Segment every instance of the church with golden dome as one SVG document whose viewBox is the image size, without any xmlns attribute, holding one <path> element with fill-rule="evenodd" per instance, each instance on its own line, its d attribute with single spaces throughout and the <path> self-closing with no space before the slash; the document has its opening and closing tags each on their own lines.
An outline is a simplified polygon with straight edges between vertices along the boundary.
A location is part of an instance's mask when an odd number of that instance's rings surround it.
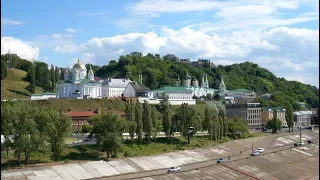
<svg viewBox="0 0 320 180">
<path fill-rule="evenodd" d="M 56 83 L 56 97 L 59 98 L 71 98 L 78 99 L 97 98 L 101 98 L 102 96 L 102 87 L 103 81 L 101 80 L 95 80 L 93 70 L 92 72 L 91 66 L 88 72 L 85 66 L 86 65 L 81 64 L 79 58 L 78 61 L 72 68 L 73 69 L 66 69 L 65 73 L 64 74 L 64 80 L 60 81 Z"/>
</svg>

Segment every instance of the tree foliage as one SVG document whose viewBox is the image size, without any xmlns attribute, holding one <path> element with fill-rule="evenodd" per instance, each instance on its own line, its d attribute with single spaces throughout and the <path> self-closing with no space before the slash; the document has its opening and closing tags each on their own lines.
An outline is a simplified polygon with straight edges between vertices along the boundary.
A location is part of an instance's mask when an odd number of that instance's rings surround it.
<svg viewBox="0 0 320 180">
<path fill-rule="evenodd" d="M 108 114 L 97 115 L 90 119 L 90 122 L 94 124 L 92 132 L 97 135 L 96 136 L 96 144 L 101 147 L 101 150 L 106 151 L 109 158 L 110 154 L 112 156 L 117 156 L 117 155 L 120 150 L 122 146 L 122 134 L 127 128 L 126 121 L 118 115 L 113 113 L 106 113 Z"/>
</svg>

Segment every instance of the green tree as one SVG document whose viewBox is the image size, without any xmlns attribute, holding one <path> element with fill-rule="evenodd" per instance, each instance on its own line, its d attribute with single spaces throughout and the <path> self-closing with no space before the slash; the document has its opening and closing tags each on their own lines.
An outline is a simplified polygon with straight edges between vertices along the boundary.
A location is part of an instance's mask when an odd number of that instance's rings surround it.
<svg viewBox="0 0 320 180">
<path fill-rule="evenodd" d="M 142 106 L 140 102 L 139 104 L 138 100 L 135 106 L 135 113 L 136 129 L 136 134 L 138 138 L 139 143 L 141 143 L 142 139 L 143 131 L 143 127 L 142 112 Z"/>
<path fill-rule="evenodd" d="M 72 122 L 71 118 L 67 117 L 64 113 L 55 111 L 56 110 L 47 110 L 41 113 L 42 119 L 47 119 L 45 120 L 47 124 L 44 130 L 48 136 L 48 140 L 51 145 L 51 150 L 53 154 L 53 160 L 58 161 L 63 150 L 65 146 L 64 141 L 64 139 L 70 135 L 71 135 L 72 129 L 72 125 L 71 127 Z"/>
<path fill-rule="evenodd" d="M 290 132 L 293 132 L 293 126 L 294 124 L 293 119 L 293 115 L 292 106 L 290 105 L 286 107 L 285 106 L 286 111 L 285 116 L 287 124 L 289 128 L 288 132 L 289 131 Z M 290 130 L 291 128 L 291 131 Z"/>
<path fill-rule="evenodd" d="M 214 136 L 214 118 L 218 117 L 217 116 L 217 112 L 215 111 L 216 110 L 207 106 L 205 110 L 205 117 L 204 122 L 205 128 L 206 126 L 208 131 L 209 137 L 208 135 L 209 140 L 213 140 Z"/>
<path fill-rule="evenodd" d="M 60 79 L 60 74 L 59 69 L 56 65 L 55 68 L 55 82 L 58 82 Z"/>
<path fill-rule="evenodd" d="M 7 63 L 3 60 L 2 59 L 2 55 L 1 57 L 1 80 L 4 80 L 7 76 Z"/>
<path fill-rule="evenodd" d="M 54 92 L 56 80 L 55 79 L 55 72 L 54 67 L 55 66 L 51 65 L 50 73 L 51 87 L 51 92 Z"/>
<path fill-rule="evenodd" d="M 165 134 L 169 139 L 171 135 L 171 129 L 172 125 L 171 118 L 171 112 L 170 105 L 168 100 L 168 96 L 166 95 L 164 95 L 162 104 L 163 116 L 162 115 L 163 119 L 163 127 Z"/>
<path fill-rule="evenodd" d="M 28 89 L 31 93 L 35 93 L 36 88 L 35 77 L 35 71 L 33 63 L 31 66 L 30 65 L 28 70 L 27 77 L 28 81 L 29 79 L 30 84 L 28 88 Z"/>
<path fill-rule="evenodd" d="M 152 127 L 152 131 L 155 143 L 156 143 L 157 136 L 158 132 L 160 132 L 162 129 L 162 122 L 159 118 L 159 114 L 157 110 L 154 106 L 151 106 L 151 111 Z"/>
<path fill-rule="evenodd" d="M 143 112 L 142 116 L 143 124 L 143 131 L 148 142 L 149 143 L 151 139 L 152 131 L 153 127 L 152 126 L 153 124 L 151 114 L 151 108 L 147 101 L 145 100 L 143 104 Z"/>
<path fill-rule="evenodd" d="M 106 114 L 98 115 L 90 119 L 90 123 L 91 122 L 94 124 L 93 129 L 93 133 L 96 134 L 96 141 L 97 145 L 101 147 L 102 150 L 107 152 L 107 156 L 110 157 L 110 155 L 114 156 L 118 156 L 117 155 L 120 150 L 122 146 L 122 134 L 127 128 L 126 123 L 127 122 L 118 115 L 113 113 L 108 113 Z"/>
<path fill-rule="evenodd" d="M 82 133 L 91 133 L 93 128 L 91 125 L 86 124 L 82 125 L 82 129 L 81 127 Z"/>
<path fill-rule="evenodd" d="M 135 104 L 131 103 L 127 103 L 126 105 L 126 109 L 125 110 L 127 119 L 128 127 L 129 134 L 133 144 L 134 141 L 134 136 L 137 128 L 137 124 L 135 120 Z"/>
<path fill-rule="evenodd" d="M 238 116 L 234 116 L 234 117 L 227 118 L 228 128 L 228 132 L 232 138 L 236 139 L 238 138 L 242 138 L 246 137 L 249 133 L 246 122 L 245 121 L 242 117 Z"/>
<path fill-rule="evenodd" d="M 176 115 L 177 119 L 179 122 L 181 131 L 183 136 L 187 136 L 188 138 L 188 144 L 189 142 L 189 138 L 193 136 L 200 128 L 201 130 L 201 121 L 199 117 L 197 112 L 194 107 L 190 106 L 187 104 L 183 103 L 176 111 Z M 190 129 L 192 126 L 193 130 L 191 131 Z"/>
</svg>

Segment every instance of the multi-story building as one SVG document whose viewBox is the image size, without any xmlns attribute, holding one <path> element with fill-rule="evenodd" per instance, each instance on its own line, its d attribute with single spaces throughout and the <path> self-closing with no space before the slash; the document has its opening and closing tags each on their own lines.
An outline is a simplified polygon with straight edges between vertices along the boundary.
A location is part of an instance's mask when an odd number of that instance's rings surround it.
<svg viewBox="0 0 320 180">
<path fill-rule="evenodd" d="M 252 102 L 237 102 L 239 103 L 231 104 L 226 104 L 226 116 L 228 117 L 237 116 L 241 116 L 246 122 L 249 129 L 261 128 L 262 127 L 261 112 L 261 107 L 260 103 Z"/>
<path fill-rule="evenodd" d="M 274 116 L 274 112 L 276 109 L 277 113 L 277 117 L 282 123 L 282 127 L 287 128 L 288 126 L 287 124 L 285 115 L 286 111 L 284 108 L 280 107 L 264 107 L 260 108 L 262 109 L 261 113 L 262 123 L 264 127 L 267 123 L 267 121 L 272 120 Z"/>
<path fill-rule="evenodd" d="M 313 116 L 313 112 L 311 111 L 295 111 L 294 113 L 293 111 L 294 119 L 294 125 L 295 127 L 306 126 L 310 126 L 311 124 L 311 123 Z"/>
<path fill-rule="evenodd" d="M 163 99 L 163 96 L 164 94 L 168 95 L 168 100 L 170 104 L 175 105 L 181 105 L 182 103 L 186 103 L 191 105 L 195 105 L 197 100 L 193 99 L 193 91 L 185 88 L 183 87 L 161 87 L 161 88 L 154 90 L 153 89 L 153 94 L 154 98 L 161 99 Z"/>
<path fill-rule="evenodd" d="M 125 89 L 131 80 L 125 79 L 114 79 L 108 78 L 102 85 L 102 96 L 105 97 L 118 97 L 122 96 L 123 93 Z"/>
</svg>

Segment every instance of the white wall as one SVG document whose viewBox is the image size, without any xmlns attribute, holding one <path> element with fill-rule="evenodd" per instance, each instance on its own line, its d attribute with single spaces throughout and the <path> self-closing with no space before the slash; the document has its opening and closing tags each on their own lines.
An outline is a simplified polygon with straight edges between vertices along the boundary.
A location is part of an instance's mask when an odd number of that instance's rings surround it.
<svg viewBox="0 0 320 180">
<path fill-rule="evenodd" d="M 124 92 L 124 96 L 129 97 L 135 97 L 135 91 L 133 87 L 132 87 L 130 83 L 129 83 L 127 87 L 125 88 Z"/>
</svg>

